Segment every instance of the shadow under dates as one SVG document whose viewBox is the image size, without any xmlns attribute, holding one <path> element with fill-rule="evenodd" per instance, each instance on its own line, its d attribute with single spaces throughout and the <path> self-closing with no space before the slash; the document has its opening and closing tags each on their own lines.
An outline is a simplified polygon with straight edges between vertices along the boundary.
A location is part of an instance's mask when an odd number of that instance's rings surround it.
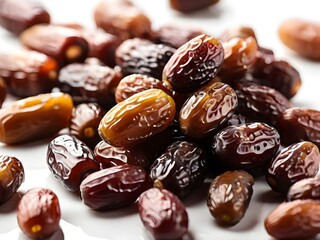
<svg viewBox="0 0 320 240">
<path fill-rule="evenodd" d="M 108 219 L 116 218 L 114 219 L 126 217 L 133 215 L 136 215 L 138 212 L 136 204 L 134 204 L 126 207 L 105 211 L 95 211 L 89 208 L 88 209 L 95 218 Z"/>
<path fill-rule="evenodd" d="M 46 240 L 63 240 L 65 239 L 64 234 L 61 228 L 61 226 L 58 231 L 54 233 L 51 237 L 43 239 Z M 31 240 L 33 239 L 27 236 L 22 232 L 20 231 L 19 235 L 18 240 Z"/>
<path fill-rule="evenodd" d="M 197 205 L 201 205 L 206 204 L 205 202 L 208 194 L 208 190 L 211 183 L 211 180 L 205 180 L 205 181 L 201 186 L 188 196 L 187 195 L 186 199 L 183 199 L 183 202 L 186 207 L 189 207 Z"/>
</svg>

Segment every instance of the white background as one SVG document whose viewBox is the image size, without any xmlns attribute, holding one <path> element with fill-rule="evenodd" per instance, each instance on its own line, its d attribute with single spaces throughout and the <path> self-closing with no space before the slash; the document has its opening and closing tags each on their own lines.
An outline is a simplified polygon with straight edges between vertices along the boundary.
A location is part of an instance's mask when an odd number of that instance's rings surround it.
<svg viewBox="0 0 320 240">
<path fill-rule="evenodd" d="M 316 0 L 293 1 L 289 0 L 270 0 L 266 1 L 246 0 L 220 0 L 220 3 L 207 10 L 187 15 L 180 14 L 170 9 L 167 0 L 136 0 L 136 2 L 152 20 L 156 27 L 164 23 L 169 23 L 200 27 L 212 35 L 217 36 L 226 29 L 243 25 L 252 27 L 255 31 L 260 45 L 272 49 L 278 59 L 282 59 L 291 63 L 300 73 L 302 80 L 302 86 L 300 91 L 292 100 L 294 105 L 320 109 L 320 62 L 309 61 L 298 56 L 283 45 L 278 38 L 277 29 L 282 21 L 289 18 L 296 17 L 320 23 L 320 2 Z M 41 186 L 53 189 L 57 194 L 60 200 L 62 215 L 61 230 L 50 239 L 62 240 L 77 239 L 108 239 L 113 240 L 132 239 L 149 239 L 143 228 L 137 215 L 135 207 L 122 210 L 103 213 L 93 212 L 81 203 L 78 197 L 66 191 L 50 174 L 46 164 L 46 152 L 47 142 L 37 142 L 16 147 L 8 147 L 0 144 L 0 154 L 7 154 L 19 158 L 23 163 L 26 173 L 25 180 L 18 192 L 10 201 L 0 206 L 0 240 L 27 239 L 17 227 L 15 211 L 15 207 L 22 192 L 32 187 Z M 206 194 L 206 185 L 185 201 L 188 210 L 190 222 L 190 231 L 195 239 L 204 240 L 218 239 L 231 240 L 239 239 L 254 240 L 266 240 L 271 239 L 265 231 L 263 222 L 268 213 L 282 201 L 278 195 L 273 193 L 262 178 L 257 180 L 254 186 L 254 193 L 248 210 L 245 216 L 239 224 L 230 228 L 222 228 L 216 225 L 209 213 L 203 198 Z M 52 16 L 52 22 L 79 22 L 90 27 L 94 27 L 93 16 L 93 9 L 98 0 L 42 0 Z M 0 52 L 9 51 L 21 47 L 16 38 L 0 28 Z"/>
</svg>

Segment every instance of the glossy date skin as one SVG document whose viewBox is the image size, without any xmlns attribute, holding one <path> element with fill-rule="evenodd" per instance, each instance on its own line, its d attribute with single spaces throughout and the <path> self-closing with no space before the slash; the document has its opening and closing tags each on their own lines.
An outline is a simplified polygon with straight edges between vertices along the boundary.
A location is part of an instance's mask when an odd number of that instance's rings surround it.
<svg viewBox="0 0 320 240">
<path fill-rule="evenodd" d="M 216 177 L 212 182 L 209 188 L 207 200 L 207 205 L 209 210 L 211 214 L 220 225 L 228 226 L 232 226 L 237 224 L 244 216 L 250 203 L 253 192 L 254 179 L 251 175 L 244 171 L 228 171 Z"/>
<path fill-rule="evenodd" d="M 300 199 L 300 200 L 307 199 L 320 200 L 320 190 L 319 192 L 320 186 L 320 179 L 319 177 L 315 177 L 313 178 L 309 178 L 303 179 L 295 183 L 290 187 L 288 192 L 287 195 L 287 201 L 292 201 Z"/>
<path fill-rule="evenodd" d="M 165 190 L 166 189 L 151 188 L 140 195 L 138 202 L 138 207 L 140 219 L 145 227 L 152 235 L 155 239 L 164 240 L 180 239 L 188 230 L 188 222 L 189 224 L 188 214 L 184 205 L 179 199 L 179 198 L 169 191 Z"/>
<path fill-rule="evenodd" d="M 2 124 L 0 126 L 0 142 L 7 144 L 19 144 L 46 138 L 58 133 L 62 129 L 69 126 L 72 114 L 73 104 L 71 97 L 67 94 L 61 93 L 49 93 L 45 94 L 41 94 L 16 101 L 7 107 L 0 110 L 0 120 Z"/>
<path fill-rule="evenodd" d="M 213 132 L 226 122 L 234 112 L 237 106 L 237 96 L 234 90 L 228 85 L 221 82 L 217 82 L 215 83 L 210 83 L 204 86 L 197 91 L 190 97 L 186 101 L 182 107 L 179 114 L 179 122 L 182 133 L 191 138 L 199 140 L 207 138 L 209 136 L 213 135 Z"/>
<path fill-rule="evenodd" d="M 320 202 L 313 200 L 297 200 L 295 201 L 282 203 L 270 213 L 266 218 L 264 222 L 265 228 L 268 233 L 273 237 L 280 240 L 289 239 L 291 240 L 308 239 L 313 237 L 320 233 Z"/>
<path fill-rule="evenodd" d="M 163 91 L 159 89 L 150 89 L 134 95 L 116 105 L 106 113 L 104 117 L 101 121 L 98 130 L 102 139 L 114 146 L 119 147 L 129 147 L 147 140 L 150 137 L 166 129 L 170 125 L 174 118 L 175 114 L 175 104 L 172 98 Z"/>
<path fill-rule="evenodd" d="M 0 158 L 0 205 L 4 203 L 10 199 L 17 191 L 23 182 L 24 182 L 25 174 L 24 168 L 20 160 L 17 159 L 17 158 L 5 155 L 1 155 Z"/>
<path fill-rule="evenodd" d="M 267 182 L 272 189 L 276 192 L 286 195 L 290 187 L 295 183 L 301 180 L 306 178 L 315 177 L 319 169 L 320 155 L 318 147 L 314 144 L 310 142 L 305 141 L 296 143 L 284 148 L 280 151 L 277 154 L 272 160 L 269 165 L 268 170 L 266 174 L 266 178 Z"/>
<path fill-rule="evenodd" d="M 92 209 L 101 211 L 106 210 L 111 210 L 128 206 L 134 203 L 140 195 L 144 191 L 151 187 L 151 182 L 148 173 L 144 171 L 142 167 L 125 164 L 124 165 L 116 166 L 101 170 L 91 174 L 83 180 L 80 186 L 81 198 L 84 204 Z"/>
<path fill-rule="evenodd" d="M 43 54 L 38 52 L 32 51 L 23 50 L 18 52 L 0 54 L 0 78 L 3 78 L 6 84 L 8 91 L 15 96 L 23 98 L 24 97 L 28 97 L 43 93 L 47 93 L 51 91 L 57 84 L 59 68 L 58 63 L 54 59 Z"/>
<path fill-rule="evenodd" d="M 191 142 L 185 141 L 176 141 L 168 147 L 162 155 L 155 160 L 150 169 L 150 176 L 155 186 L 159 186 L 170 191 L 176 195 L 181 199 L 184 198 L 192 193 L 203 183 L 206 176 L 208 162 L 207 156 L 203 149 Z"/>
<path fill-rule="evenodd" d="M 197 90 L 202 85 L 210 81 L 216 76 L 222 65 L 224 58 L 224 51 L 222 45 L 218 40 L 211 36 L 204 34 L 192 39 L 177 49 L 163 69 L 162 80 L 167 84 L 172 87 L 173 90 L 179 92 L 191 92 Z"/>
<path fill-rule="evenodd" d="M 67 135 L 61 135 L 52 140 L 48 146 L 47 151 L 47 164 L 51 172 L 59 182 L 61 182 L 67 190 L 71 191 L 78 192 L 80 184 L 84 178 L 88 176 L 89 174 L 99 170 L 100 168 L 99 164 L 95 159 L 94 155 L 88 146 L 87 146 L 81 141 L 74 137 Z"/>
<path fill-rule="evenodd" d="M 61 217 L 61 212 L 60 207 L 59 200 L 56 194 L 50 189 L 37 187 L 38 188 L 33 188 L 27 191 L 22 197 L 17 208 L 17 218 L 18 224 L 20 228 L 24 234 L 33 239 L 46 239 L 53 235 L 59 228 L 59 224 Z"/>
</svg>

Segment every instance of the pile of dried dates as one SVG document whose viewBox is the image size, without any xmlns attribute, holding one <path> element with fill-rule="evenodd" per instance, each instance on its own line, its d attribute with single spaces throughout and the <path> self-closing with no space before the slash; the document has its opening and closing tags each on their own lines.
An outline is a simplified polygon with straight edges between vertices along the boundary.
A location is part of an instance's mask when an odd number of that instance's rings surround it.
<svg viewBox="0 0 320 240">
<path fill-rule="evenodd" d="M 98 29 L 89 29 L 77 23 L 55 24 L 44 7 L 34 1 L 0 0 L 0 25 L 18 37 L 26 50 L 0 54 L 0 101 L 2 106 L 8 93 L 18 99 L 0 109 L 0 140 L 3 144 L 16 145 L 38 140 L 48 141 L 46 161 L 50 171 L 66 190 L 74 192 L 86 206 L 96 211 L 108 211 L 136 204 L 141 221 L 147 231 L 156 239 L 180 239 L 188 234 L 188 215 L 184 200 L 195 193 L 205 181 L 211 181 L 206 198 L 208 211 L 221 227 L 232 226 L 241 221 L 250 205 L 255 179 L 263 177 L 272 190 L 283 196 L 284 202 L 265 218 L 265 230 L 276 239 L 300 239 L 317 235 L 320 231 L 320 201 L 318 172 L 320 160 L 320 110 L 293 106 L 290 100 L 300 89 L 301 79 L 298 71 L 288 62 L 275 57 L 273 51 L 260 45 L 253 30 L 248 27 L 229 29 L 219 36 L 212 36 L 202 30 L 166 25 L 154 29 L 151 20 L 129 0 L 101 0 L 95 8 L 94 17 Z M 57 231 L 61 215 L 58 197 L 51 189 L 33 188 L 24 194 L 17 207 L 17 218 L 19 226 L 26 235 L 35 239 L 49 237 Z M 12 156 L 1 155 L 0 160 L 0 204 L 8 201 L 25 180 L 23 162 Z M 292 33 L 292 22 L 283 25 L 280 30 L 282 40 L 303 55 L 315 59 L 319 58 L 319 52 L 309 51 L 315 44 L 308 48 L 301 48 L 302 40 Z M 171 8 L 185 13 L 213 5 L 218 1 L 185 1 L 171 0 Z M 320 27 L 309 23 L 298 23 L 304 27 L 311 25 L 319 39 Z"/>
</svg>

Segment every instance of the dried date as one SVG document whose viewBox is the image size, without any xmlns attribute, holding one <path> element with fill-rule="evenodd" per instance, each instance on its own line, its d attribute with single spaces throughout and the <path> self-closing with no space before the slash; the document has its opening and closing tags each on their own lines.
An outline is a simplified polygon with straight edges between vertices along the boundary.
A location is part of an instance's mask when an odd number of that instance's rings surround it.
<svg viewBox="0 0 320 240">
<path fill-rule="evenodd" d="M 288 192 L 287 195 L 287 199 L 288 201 L 292 201 L 300 199 L 300 200 L 307 199 L 320 200 L 320 190 L 319 192 L 320 186 L 320 179 L 319 177 L 315 177 L 313 178 L 309 178 L 303 179 L 295 183 L 290 187 Z"/>
<path fill-rule="evenodd" d="M 170 0 L 169 3 L 170 3 L 170 7 L 175 10 L 184 13 L 189 13 L 203 9 L 207 8 L 219 2 L 219 0 L 200 0 L 196 1 L 192 0 Z"/>
</svg>

